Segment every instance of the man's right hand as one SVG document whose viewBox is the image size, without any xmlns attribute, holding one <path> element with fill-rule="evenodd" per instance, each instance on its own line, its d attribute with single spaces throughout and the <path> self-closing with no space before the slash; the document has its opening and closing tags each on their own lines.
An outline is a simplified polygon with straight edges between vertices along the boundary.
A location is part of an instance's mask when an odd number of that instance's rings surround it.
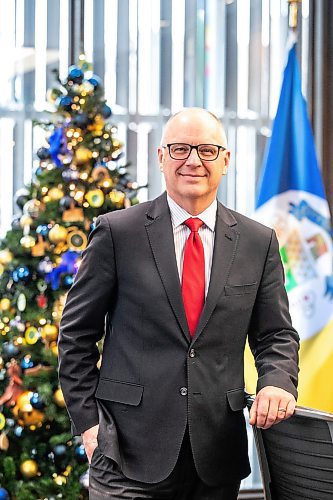
<svg viewBox="0 0 333 500">
<path fill-rule="evenodd" d="M 83 445 L 84 445 L 89 464 L 91 463 L 91 459 L 94 451 L 98 444 L 97 440 L 97 436 L 99 427 L 99 424 L 96 425 L 88 429 L 82 433 Z"/>
</svg>

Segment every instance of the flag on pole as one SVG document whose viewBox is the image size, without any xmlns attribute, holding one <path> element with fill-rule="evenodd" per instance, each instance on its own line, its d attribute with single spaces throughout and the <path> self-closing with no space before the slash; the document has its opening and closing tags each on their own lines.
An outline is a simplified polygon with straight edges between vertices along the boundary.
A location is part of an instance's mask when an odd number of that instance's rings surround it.
<svg viewBox="0 0 333 500">
<path fill-rule="evenodd" d="M 333 268 L 333 246 L 330 214 L 315 150 L 314 141 L 307 113 L 306 103 L 302 94 L 300 74 L 296 54 L 296 43 L 293 43 L 288 55 L 278 107 L 260 178 L 257 202 L 254 218 L 266 225 L 274 228 L 278 237 L 281 256 L 285 271 L 285 284 L 289 299 L 292 322 L 301 337 L 300 362 L 299 397 L 298 404 L 333 412 Z M 252 392 L 254 388 L 253 370 L 248 367 L 247 378 L 247 389 Z"/>
</svg>

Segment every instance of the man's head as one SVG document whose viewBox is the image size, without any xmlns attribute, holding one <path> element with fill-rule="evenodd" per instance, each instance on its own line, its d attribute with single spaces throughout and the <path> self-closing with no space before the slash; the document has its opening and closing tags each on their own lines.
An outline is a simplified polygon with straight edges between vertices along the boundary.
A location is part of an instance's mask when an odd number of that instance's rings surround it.
<svg viewBox="0 0 333 500">
<path fill-rule="evenodd" d="M 168 193 L 179 205 L 187 209 L 192 206 L 201 207 L 201 211 L 208 207 L 216 197 L 217 191 L 222 175 L 226 174 L 229 163 L 230 153 L 227 149 L 227 143 L 224 128 L 215 115 L 201 108 L 186 108 L 170 118 L 165 127 L 160 146 L 158 150 L 160 168 L 164 175 Z M 203 145 L 211 145 L 215 147 L 201 147 L 197 149 L 192 149 L 187 159 L 178 159 L 178 157 L 185 158 L 191 149 L 184 145 L 194 146 Z M 166 146 L 172 144 L 177 146 Z"/>
</svg>

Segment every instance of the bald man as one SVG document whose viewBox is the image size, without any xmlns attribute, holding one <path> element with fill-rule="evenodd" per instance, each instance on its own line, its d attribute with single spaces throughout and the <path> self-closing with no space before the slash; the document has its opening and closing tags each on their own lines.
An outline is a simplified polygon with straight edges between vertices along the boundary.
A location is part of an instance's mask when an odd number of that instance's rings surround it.
<svg viewBox="0 0 333 500">
<path fill-rule="evenodd" d="M 74 284 L 69 292 L 61 323 L 59 342 L 59 375 L 74 434 L 81 434 L 90 465 L 90 498 L 94 500 L 109 498 L 118 499 L 236 500 L 241 479 L 249 474 L 246 431 L 243 410 L 245 406 L 243 363 L 244 346 L 247 338 L 254 355 L 258 372 L 257 394 L 250 416 L 250 423 L 266 429 L 293 414 L 297 394 L 298 356 L 299 338 L 291 324 L 277 240 L 274 231 L 224 207 L 216 199 L 219 182 L 227 172 L 230 156 L 223 127 L 215 116 L 203 109 L 187 108 L 175 115 L 167 123 L 158 153 L 159 165 L 165 179 L 166 192 L 156 199 L 127 209 L 98 217 Z M 101 368 L 97 368 L 99 353 L 95 344 L 105 335 Z"/>
</svg>

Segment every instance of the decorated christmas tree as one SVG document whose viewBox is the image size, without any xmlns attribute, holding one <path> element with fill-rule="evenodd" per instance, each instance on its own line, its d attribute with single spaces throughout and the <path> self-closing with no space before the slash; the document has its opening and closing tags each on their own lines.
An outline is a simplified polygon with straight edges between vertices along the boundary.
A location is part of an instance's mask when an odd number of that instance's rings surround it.
<svg viewBox="0 0 333 500">
<path fill-rule="evenodd" d="M 111 110 L 105 102 L 102 83 L 82 57 L 79 65 L 70 67 L 68 77 L 62 82 L 57 74 L 55 88 L 49 90 L 47 98 L 54 108 L 48 122 L 37 124 L 45 128 L 46 144 L 37 151 L 39 160 L 31 184 L 16 193 L 16 203 L 22 212 L 13 218 L 12 225 L 0 247 L 0 500 L 9 498 L 22 500 L 63 498 L 67 500 L 87 499 L 87 458 L 79 437 L 71 437 L 69 421 L 57 375 L 57 340 L 59 323 L 67 291 L 71 286 L 90 232 L 97 216 L 106 212 L 124 208 L 136 202 L 137 185 L 131 182 L 125 166 L 120 166 L 121 144 L 115 136 L 116 128 L 105 121 L 111 116 Z"/>
</svg>

